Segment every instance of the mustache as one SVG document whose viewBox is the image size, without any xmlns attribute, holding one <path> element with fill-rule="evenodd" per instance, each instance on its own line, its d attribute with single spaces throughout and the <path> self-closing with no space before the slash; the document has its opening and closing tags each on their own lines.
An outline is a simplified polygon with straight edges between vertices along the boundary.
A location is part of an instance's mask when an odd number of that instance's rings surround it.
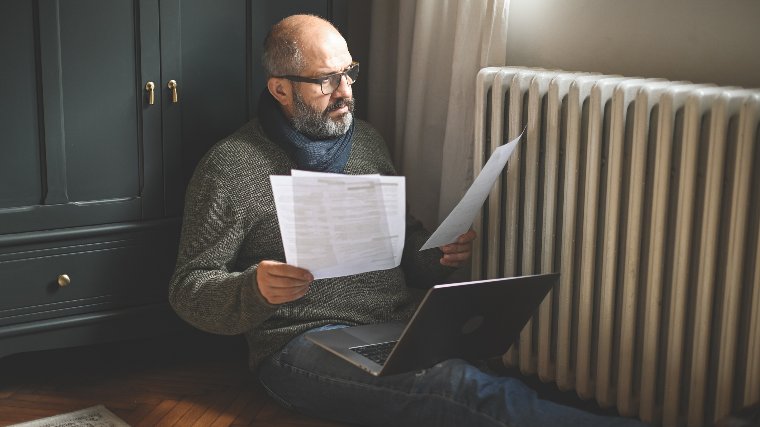
<svg viewBox="0 0 760 427">
<path fill-rule="evenodd" d="M 340 98 L 336 100 L 331 104 L 329 104 L 325 110 L 325 114 L 326 114 L 346 106 L 348 107 L 349 111 L 353 111 L 354 105 L 354 98 Z"/>
</svg>

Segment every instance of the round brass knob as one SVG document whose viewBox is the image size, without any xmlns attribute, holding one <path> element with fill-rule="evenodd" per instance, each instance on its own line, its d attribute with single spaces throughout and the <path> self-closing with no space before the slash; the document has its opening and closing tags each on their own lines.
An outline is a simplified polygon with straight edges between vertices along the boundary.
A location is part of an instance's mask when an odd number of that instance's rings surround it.
<svg viewBox="0 0 760 427">
<path fill-rule="evenodd" d="M 66 274 L 62 274 L 58 276 L 57 280 L 59 287 L 64 287 L 68 286 L 71 282 L 71 281 L 70 277 Z"/>
</svg>

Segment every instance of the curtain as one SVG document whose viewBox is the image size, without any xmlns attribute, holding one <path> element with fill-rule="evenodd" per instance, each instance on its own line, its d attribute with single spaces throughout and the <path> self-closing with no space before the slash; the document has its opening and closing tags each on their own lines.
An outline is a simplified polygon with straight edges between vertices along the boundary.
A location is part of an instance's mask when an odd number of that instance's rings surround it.
<svg viewBox="0 0 760 427">
<path fill-rule="evenodd" d="M 410 212 L 432 231 L 457 203 L 472 181 L 472 145 L 475 78 L 479 69 L 488 66 L 500 66 L 506 64 L 506 41 L 509 0 L 375 0 L 372 5 L 369 69 L 367 78 L 369 98 L 368 119 L 385 138 L 399 172 L 406 176 L 407 200 Z"/>
</svg>

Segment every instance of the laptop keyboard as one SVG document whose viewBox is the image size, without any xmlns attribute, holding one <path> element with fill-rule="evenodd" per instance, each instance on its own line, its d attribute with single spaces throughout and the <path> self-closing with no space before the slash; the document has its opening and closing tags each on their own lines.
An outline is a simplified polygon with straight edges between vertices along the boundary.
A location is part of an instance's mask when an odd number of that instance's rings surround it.
<svg viewBox="0 0 760 427">
<path fill-rule="evenodd" d="M 351 350 L 381 365 L 383 365 L 397 342 L 397 341 L 386 342 L 359 346 L 348 348 Z"/>
</svg>

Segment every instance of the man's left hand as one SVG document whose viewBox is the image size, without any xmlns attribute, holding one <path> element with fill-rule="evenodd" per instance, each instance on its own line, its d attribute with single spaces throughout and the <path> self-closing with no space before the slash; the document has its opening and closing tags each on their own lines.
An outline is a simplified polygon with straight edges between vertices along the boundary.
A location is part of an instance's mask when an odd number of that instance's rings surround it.
<svg viewBox="0 0 760 427">
<path fill-rule="evenodd" d="M 455 242 L 440 247 L 444 254 L 440 261 L 441 265 L 452 267 L 460 267 L 468 262 L 471 256 L 472 248 L 472 241 L 476 238 L 477 234 L 474 230 L 469 230 L 468 232 L 459 236 Z"/>
</svg>

